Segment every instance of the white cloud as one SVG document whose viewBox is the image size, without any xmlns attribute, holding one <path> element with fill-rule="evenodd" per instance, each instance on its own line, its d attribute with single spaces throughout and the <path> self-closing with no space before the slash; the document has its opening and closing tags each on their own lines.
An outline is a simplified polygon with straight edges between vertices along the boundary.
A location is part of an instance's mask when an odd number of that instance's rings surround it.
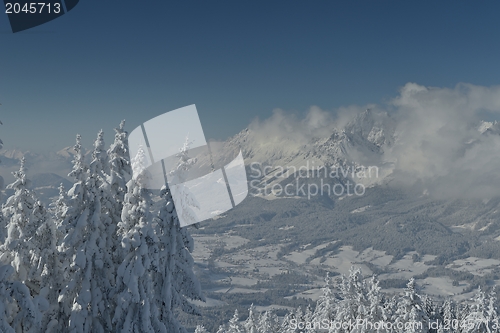
<svg viewBox="0 0 500 333">
<path fill-rule="evenodd" d="M 336 129 L 341 129 L 358 114 L 368 108 L 378 111 L 387 111 L 397 122 L 395 133 L 396 139 L 392 147 L 384 147 L 384 155 L 382 162 L 387 165 L 393 163 L 393 177 L 397 178 L 399 184 L 412 184 L 418 181 L 431 193 L 444 197 L 463 197 L 484 198 L 500 194 L 500 134 L 483 134 L 477 129 L 485 112 L 495 115 L 500 119 L 500 86 L 486 87 L 461 83 L 452 88 L 425 87 L 414 83 L 408 83 L 400 89 L 398 96 L 385 105 L 374 105 L 342 107 L 332 112 L 327 112 L 315 106 L 311 107 L 304 117 L 277 108 L 271 117 L 262 121 L 256 119 L 249 127 L 253 133 L 251 140 L 255 145 L 272 149 L 275 144 L 280 147 L 282 153 L 295 152 L 315 138 L 327 137 Z"/>
<path fill-rule="evenodd" d="M 500 194 L 500 177 L 497 170 L 500 166 L 500 136 L 492 134 L 482 135 L 477 128 L 482 112 L 500 113 L 500 87 L 484 87 L 467 84 L 458 84 L 454 89 L 425 87 L 409 82 L 401 90 L 399 95 L 391 103 L 396 109 L 398 124 L 396 131 L 397 140 L 393 148 L 386 152 L 386 159 L 394 161 L 396 174 L 406 177 L 408 181 L 420 179 L 431 193 L 444 196 L 487 197 Z"/>
</svg>

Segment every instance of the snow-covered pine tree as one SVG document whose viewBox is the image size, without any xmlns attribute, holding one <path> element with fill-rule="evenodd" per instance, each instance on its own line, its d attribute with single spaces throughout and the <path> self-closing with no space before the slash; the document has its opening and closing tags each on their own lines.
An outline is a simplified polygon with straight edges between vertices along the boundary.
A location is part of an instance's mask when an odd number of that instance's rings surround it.
<svg viewBox="0 0 500 333">
<path fill-rule="evenodd" d="M 160 310 L 157 306 L 157 299 L 155 286 L 153 282 L 153 273 L 158 271 L 159 263 L 159 254 L 158 241 L 153 224 L 153 217 L 150 211 L 151 205 L 150 192 L 143 187 L 145 151 L 140 147 L 137 155 L 132 162 L 135 177 L 127 183 L 128 192 L 125 196 L 121 222 L 118 226 L 118 233 L 121 238 L 121 244 L 123 248 L 124 258 L 117 271 L 117 282 L 116 307 L 113 319 L 115 326 L 115 332 L 151 333 L 168 333 L 167 329 L 164 323 L 160 321 Z"/>
<path fill-rule="evenodd" d="M 199 324 L 196 328 L 194 333 L 210 333 L 203 327 L 205 326 L 200 325 Z"/>
<path fill-rule="evenodd" d="M 261 333 L 269 333 L 278 332 L 279 327 L 280 327 L 278 318 L 277 317 L 272 311 L 265 311 L 259 316 L 258 325 L 258 332 Z M 307 319 L 306 322 L 308 322 Z"/>
<path fill-rule="evenodd" d="M 486 320 L 491 331 L 499 331 L 500 329 L 500 325 L 498 313 L 496 305 L 497 304 L 496 287 L 497 286 L 494 286 L 488 295 L 486 307 Z"/>
<path fill-rule="evenodd" d="M 47 308 L 42 319 L 41 332 L 46 333 L 54 332 L 58 328 L 59 322 L 59 314 L 60 309 L 58 301 L 59 292 L 62 285 L 62 281 L 61 274 L 62 270 L 59 255 L 57 248 L 57 241 L 56 228 L 53 220 L 47 217 L 47 213 L 41 202 L 39 201 L 35 203 L 34 214 L 35 218 L 40 221 L 40 225 L 33 239 L 34 247 L 40 254 L 36 257 L 38 262 L 34 262 L 35 275 L 39 277 L 39 284 L 40 290 L 39 295 L 48 301 Z"/>
<path fill-rule="evenodd" d="M 494 317 L 489 308 L 490 303 L 484 292 L 479 287 L 478 291 L 473 299 L 471 309 L 462 328 L 463 332 L 471 333 L 480 332 L 493 332 L 492 326 L 496 323 L 489 321 L 490 316 Z M 494 300 L 492 305 L 494 309 Z"/>
<path fill-rule="evenodd" d="M 40 251 L 43 245 L 35 244 L 35 236 L 38 229 L 46 220 L 46 216 L 35 209 L 37 202 L 35 195 L 29 187 L 30 181 L 26 175 L 25 160 L 23 156 L 19 171 L 13 172 L 15 178 L 14 182 L 6 187 L 15 191 L 12 196 L 8 198 L 2 210 L 4 215 L 7 220 L 7 236 L 4 242 L 0 247 L 1 254 L 0 259 L 3 263 L 8 264 L 12 263 L 15 270 L 15 279 L 25 283 L 36 296 L 40 290 L 39 280 L 40 276 L 36 272 L 36 266 L 41 257 Z"/>
<path fill-rule="evenodd" d="M 63 232 L 65 231 L 63 223 L 67 212 L 69 208 L 68 205 L 68 196 L 63 184 L 61 183 L 59 187 L 59 196 L 50 204 L 50 208 L 49 210 L 54 219 L 54 223 L 56 230 L 56 234 L 57 244 L 58 246 L 60 242 L 64 236 Z"/>
<path fill-rule="evenodd" d="M 305 322 L 305 318 L 304 313 L 301 307 L 300 306 L 292 313 L 290 313 L 290 317 L 289 315 L 290 320 L 294 320 L 297 324 L 301 323 L 304 324 Z M 289 333 L 300 333 L 303 331 L 297 327 L 299 325 L 295 325 L 293 329 L 293 325 L 288 325 L 286 332 Z"/>
<path fill-rule="evenodd" d="M 335 321 L 343 323 L 348 322 L 355 322 L 359 319 L 366 319 L 368 301 L 366 300 L 367 289 L 360 270 L 359 268 L 351 267 L 348 277 L 342 276 L 340 287 L 341 295 L 342 300 L 339 303 Z"/>
<path fill-rule="evenodd" d="M 9 279 L 15 271 L 12 266 L 0 264 L 0 332 L 5 333 L 18 333 L 20 332 L 35 333 L 39 332 L 42 314 L 39 309 L 39 303 L 31 297 L 30 292 L 26 285 L 19 281 L 13 281 Z"/>
<path fill-rule="evenodd" d="M 90 167 L 91 169 L 93 164 L 97 165 L 94 170 L 91 170 L 94 174 L 100 176 L 100 178 L 106 178 L 106 175 L 109 175 L 109 158 L 107 152 L 104 148 L 105 148 L 104 135 L 102 128 L 98 133 L 96 140 L 94 142 L 94 148 L 92 154 L 92 161 Z"/>
<path fill-rule="evenodd" d="M 246 333 L 258 333 L 258 315 L 256 312 L 255 306 L 252 303 L 249 309 L 249 314 L 243 325 Z"/>
<path fill-rule="evenodd" d="M 396 321 L 397 315 L 398 298 L 396 295 L 392 295 L 392 297 L 387 297 L 383 305 L 384 311 L 386 317 L 388 322 L 394 323 Z"/>
<path fill-rule="evenodd" d="M 458 328 L 457 332 L 458 332 L 462 333 L 467 331 L 467 324 L 468 326 L 467 319 L 468 318 L 471 311 L 471 307 L 468 303 L 462 302 L 463 303 L 458 303 L 455 308 L 455 318 L 457 318 L 458 322 Z"/>
<path fill-rule="evenodd" d="M 103 300 L 93 300 L 93 316 L 99 316 L 100 324 L 106 331 L 112 328 L 112 319 L 115 307 L 113 294 L 116 280 L 116 268 L 118 264 L 113 259 L 113 253 L 116 249 L 116 226 L 119 221 L 115 216 L 116 212 L 109 182 L 110 178 L 109 174 L 110 172 L 109 157 L 105 147 L 102 130 L 100 130 L 94 144 L 94 148 L 92 152 L 92 160 L 89 166 L 89 177 L 86 182 L 86 187 L 89 191 L 89 199 L 95 204 L 94 218 L 88 222 L 94 223 L 93 234 L 90 238 L 92 242 L 92 247 L 96 246 L 94 274 L 98 275 L 101 278 L 91 281 L 96 284 L 91 287 L 96 290 L 97 295 Z"/>
<path fill-rule="evenodd" d="M 124 197 L 127 190 L 126 186 L 127 178 L 130 178 L 131 170 L 129 155 L 128 140 L 127 142 L 128 134 L 124 129 L 125 120 L 122 120 L 118 128 L 115 128 L 115 136 L 113 144 L 110 147 L 107 152 L 109 157 L 110 177 L 110 188 L 113 200 L 116 206 L 115 208 L 117 217 L 120 220 Z"/>
<path fill-rule="evenodd" d="M 441 308 L 440 314 L 441 318 L 441 320 L 444 324 L 451 325 L 454 319 L 456 319 L 454 311 L 454 304 L 452 300 L 450 299 L 446 299 L 448 300 L 445 300 Z"/>
<path fill-rule="evenodd" d="M 70 199 L 69 204 L 71 208 L 66 211 L 62 225 L 65 230 L 65 235 L 59 249 L 63 253 L 65 274 L 65 284 L 59 299 L 63 304 L 63 313 L 69 317 L 68 322 L 70 332 L 80 333 L 93 332 L 99 333 L 112 331 L 111 317 L 113 309 L 109 298 L 112 288 L 113 275 L 109 272 L 113 269 L 107 241 L 108 237 L 110 217 L 103 213 L 102 200 L 104 193 L 106 153 L 103 149 L 102 130 L 95 142 L 90 166 L 85 166 L 79 135 L 75 147 L 75 157 L 73 163 L 73 169 L 70 175 L 74 177 L 76 182 L 68 192 Z"/>
<path fill-rule="evenodd" d="M 337 310 L 337 301 L 331 287 L 331 279 L 328 273 L 325 279 L 325 284 L 322 290 L 322 294 L 319 298 L 317 302 L 315 310 L 312 316 L 314 322 L 321 322 L 324 320 L 330 321 L 335 319 Z"/>
<path fill-rule="evenodd" d="M 174 309 L 178 308 L 187 313 L 192 314 L 199 314 L 198 309 L 187 300 L 191 299 L 204 301 L 199 282 L 193 272 L 194 261 L 191 254 L 194 248 L 194 242 L 187 229 L 180 226 L 171 194 L 168 187 L 165 184 L 160 191 L 161 203 L 157 218 L 155 220 L 155 230 L 159 240 L 160 260 L 158 270 L 155 274 L 155 285 L 158 286 L 157 299 L 158 307 L 160 310 L 160 319 L 165 325 L 169 332 L 186 332 L 174 315 Z"/>
<path fill-rule="evenodd" d="M 127 140 L 128 134 L 124 129 L 125 124 L 125 120 L 122 120 L 118 128 L 115 128 L 115 137 L 113 142 L 107 152 L 109 159 L 109 167 L 110 171 L 108 179 L 109 187 L 109 191 L 108 202 L 102 205 L 107 208 L 111 220 L 110 227 L 117 226 L 121 219 L 121 215 L 123 208 L 124 197 L 127 190 L 126 185 L 127 181 L 130 177 L 131 173 L 131 169 L 128 144 Z M 121 248 L 116 231 L 111 230 L 107 235 L 111 235 L 110 240 L 110 248 L 113 255 L 113 259 L 119 264 L 123 259 L 120 255 L 120 251 L 116 251 Z"/>
<path fill-rule="evenodd" d="M 228 327 L 226 331 L 226 333 L 242 333 L 245 331 L 244 330 L 239 323 L 239 318 L 238 311 L 236 308 L 233 317 L 229 320 Z"/>
<path fill-rule="evenodd" d="M 226 331 L 223 325 L 220 325 L 216 333 L 226 333 Z"/>
<path fill-rule="evenodd" d="M 414 278 L 411 278 L 408 283 L 403 296 L 398 303 L 398 309 L 396 312 L 396 317 L 395 322 L 408 328 L 405 332 L 426 332 L 429 320 L 424 308 L 424 304 L 421 297 L 416 290 L 416 284 Z"/>
<path fill-rule="evenodd" d="M 383 297 L 380 291 L 379 282 L 375 275 L 367 282 L 368 292 L 367 297 L 369 303 L 366 320 L 371 323 L 383 323 L 388 322 L 388 317 L 385 311 Z M 379 325 L 378 328 L 373 329 L 373 332 L 385 332 L 385 329 Z"/>
</svg>

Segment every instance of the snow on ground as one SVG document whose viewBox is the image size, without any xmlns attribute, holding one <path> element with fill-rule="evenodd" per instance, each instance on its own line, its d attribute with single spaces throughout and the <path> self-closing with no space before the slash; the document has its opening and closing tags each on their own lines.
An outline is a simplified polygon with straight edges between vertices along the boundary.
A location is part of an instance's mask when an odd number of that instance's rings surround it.
<svg viewBox="0 0 500 333">
<path fill-rule="evenodd" d="M 294 228 L 296 226 L 291 225 L 293 226 L 285 225 L 287 226 L 281 227 L 280 226 L 279 230 L 289 230 Z"/>
<path fill-rule="evenodd" d="M 232 277 L 231 280 L 233 285 L 247 286 L 251 286 L 257 284 L 258 280 L 259 279 L 254 278 L 236 277 Z"/>
<path fill-rule="evenodd" d="M 223 293 L 223 294 L 227 293 L 231 294 L 236 293 L 246 294 L 257 293 L 263 293 L 267 291 L 269 289 L 256 289 L 242 288 L 230 286 L 231 287 L 220 287 L 209 289 L 206 291 L 217 293 Z"/>
<path fill-rule="evenodd" d="M 371 207 L 371 205 L 367 205 L 369 206 L 366 206 L 356 209 L 350 212 L 353 213 L 358 213 L 366 211 L 367 209 Z"/>
<path fill-rule="evenodd" d="M 235 235 L 227 235 L 224 240 L 226 250 L 227 249 L 231 249 L 239 247 L 249 242 L 249 240 L 239 236 Z"/>
<path fill-rule="evenodd" d="M 419 284 L 422 288 L 423 292 L 429 295 L 454 296 L 461 293 L 470 285 L 464 282 L 460 282 L 458 286 L 452 286 L 453 280 L 445 275 L 444 277 L 428 277 L 422 280 L 419 280 Z"/>
<path fill-rule="evenodd" d="M 206 291 L 221 293 L 259 293 L 264 292 L 268 289 L 256 289 L 259 280 L 264 281 L 276 275 L 298 269 L 304 272 L 312 272 L 316 266 L 325 270 L 342 274 L 348 274 L 352 266 L 360 268 L 364 276 L 369 276 L 373 273 L 367 263 L 377 266 L 386 272 L 378 275 L 379 280 L 392 279 L 399 279 L 408 280 L 412 277 L 426 272 L 431 266 L 425 263 L 433 260 L 437 256 L 429 255 L 420 256 L 415 252 L 409 252 L 400 259 L 393 261 L 393 256 L 381 251 L 368 248 L 362 251 L 356 251 L 350 246 L 343 246 L 320 257 L 314 258 L 318 251 L 336 242 L 328 242 L 312 247 L 311 243 L 302 246 L 279 260 L 277 255 L 281 248 L 288 244 L 284 241 L 280 244 L 267 245 L 250 248 L 238 248 L 249 241 L 230 232 L 220 235 L 208 236 L 194 235 L 195 245 L 194 257 L 196 262 L 205 265 L 214 248 L 222 246 L 226 249 L 237 249 L 234 252 L 222 255 L 215 259 L 214 265 L 219 269 L 219 273 L 215 273 L 209 277 L 211 281 L 226 284 Z M 470 298 L 475 293 L 467 294 L 461 294 L 470 285 L 464 281 L 459 281 L 459 286 L 454 286 L 451 277 L 430 277 L 416 281 L 426 294 L 447 297 L 451 297 L 456 300 Z M 480 276 L 490 271 L 492 266 L 499 265 L 500 260 L 490 259 L 470 258 L 457 260 L 446 267 L 460 271 L 467 271 Z M 316 300 L 321 294 L 321 288 L 324 282 L 324 276 L 310 276 L 309 289 L 289 297 L 302 297 Z M 402 292 L 402 288 L 396 289 L 384 289 L 385 292 Z M 209 303 L 209 306 L 219 306 L 215 303 Z M 417 254 L 418 260 L 413 260 Z M 495 282 L 500 285 L 500 280 Z"/>
<path fill-rule="evenodd" d="M 409 252 L 401 259 L 387 266 L 394 272 L 390 273 L 382 274 L 378 277 L 381 279 L 409 279 L 414 276 L 421 274 L 428 270 L 431 266 L 426 265 L 424 262 L 414 262 L 412 256 L 417 252 Z"/>
<path fill-rule="evenodd" d="M 313 248 L 307 250 L 299 251 L 294 251 L 289 254 L 290 255 L 285 256 L 285 259 L 296 263 L 297 264 L 302 265 L 300 264 L 305 264 L 307 259 L 315 255 L 316 251 L 324 248 L 331 244 L 333 244 L 337 241 L 332 241 L 334 242 L 329 242 L 321 244 Z M 311 244 L 307 244 L 302 247 L 305 248 Z"/>
<path fill-rule="evenodd" d="M 322 292 L 321 288 L 314 288 L 296 294 L 293 296 L 289 296 L 284 298 L 287 299 L 289 299 L 293 297 L 302 298 L 308 298 L 314 300 L 312 301 L 316 301 L 320 298 L 319 297 L 323 295 L 323 290 Z"/>
<path fill-rule="evenodd" d="M 194 304 L 199 307 L 211 307 L 222 306 L 227 305 L 227 302 L 211 298 L 206 298 L 206 302 L 195 300 L 191 300 L 191 303 Z"/>
<path fill-rule="evenodd" d="M 482 276 L 493 271 L 492 266 L 498 266 L 500 263 L 500 261 L 495 259 L 486 259 L 474 257 L 469 257 L 465 259 L 456 260 L 452 263 L 446 266 L 446 268 L 450 268 L 459 271 L 466 271 L 471 273 L 475 275 Z"/>
<path fill-rule="evenodd" d="M 271 310 L 275 311 L 276 310 L 283 309 L 289 311 L 295 311 L 296 309 L 292 307 L 273 304 L 272 305 L 266 306 L 255 306 L 256 311 L 261 312 L 263 312 Z"/>
</svg>

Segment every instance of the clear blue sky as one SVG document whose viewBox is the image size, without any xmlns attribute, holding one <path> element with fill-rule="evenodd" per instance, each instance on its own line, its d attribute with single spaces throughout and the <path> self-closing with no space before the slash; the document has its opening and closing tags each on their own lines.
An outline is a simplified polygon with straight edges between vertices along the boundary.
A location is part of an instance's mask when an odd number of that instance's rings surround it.
<svg viewBox="0 0 500 333">
<path fill-rule="evenodd" d="M 303 112 L 312 104 L 328 110 L 351 104 L 382 103 L 396 95 L 399 87 L 410 81 L 429 86 L 452 87 L 459 82 L 490 86 L 500 84 L 500 1 L 194 1 L 84 0 L 69 13 L 49 23 L 20 33 L 11 34 L 6 14 L 0 13 L 0 104 L 0 118 L 4 124 L 0 129 L 0 137 L 8 148 L 14 146 L 31 150 L 57 149 L 73 144 L 76 132 L 82 134 L 85 145 L 89 146 L 100 128 L 104 129 L 108 145 L 112 137 L 112 129 L 125 117 L 128 130 L 164 112 L 194 103 L 198 109 L 207 137 L 221 139 L 237 133 L 256 117 L 267 118 L 274 108 Z"/>
</svg>

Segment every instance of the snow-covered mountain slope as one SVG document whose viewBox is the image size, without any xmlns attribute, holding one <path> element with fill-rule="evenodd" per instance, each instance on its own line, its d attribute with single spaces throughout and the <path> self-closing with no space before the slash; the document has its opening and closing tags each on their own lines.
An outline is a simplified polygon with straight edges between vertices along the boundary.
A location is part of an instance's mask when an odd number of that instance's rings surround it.
<svg viewBox="0 0 500 333">
<path fill-rule="evenodd" d="M 384 177 L 392 172 L 392 164 L 385 161 L 383 157 L 384 151 L 392 146 L 395 140 L 395 121 L 385 112 L 378 112 L 368 109 L 357 116 L 349 122 L 342 128 L 332 128 L 328 136 L 320 137 L 314 136 L 305 142 L 301 140 L 294 140 L 292 136 L 284 136 L 267 134 L 263 137 L 262 133 L 258 130 L 247 128 L 223 143 L 218 143 L 218 149 L 212 149 L 215 164 L 223 165 L 222 161 L 228 161 L 227 155 L 234 156 L 242 149 L 250 181 L 260 179 L 259 186 L 270 188 L 279 184 L 290 184 L 308 172 L 319 182 L 323 181 L 333 184 L 338 183 L 343 183 L 356 177 L 355 182 L 370 185 L 380 183 Z M 372 166 L 377 168 L 377 176 L 367 177 L 359 177 L 358 171 Z M 269 200 L 275 196 L 266 196 Z M 336 169 L 335 175 L 331 172 Z"/>
<path fill-rule="evenodd" d="M 223 143 L 217 143 L 218 149 L 212 150 L 220 153 L 213 153 L 215 165 L 224 165 L 228 160 L 228 156 L 235 156 L 241 147 L 250 180 L 260 179 L 259 186 L 269 188 L 283 186 L 294 182 L 297 177 L 297 171 L 309 170 L 311 174 L 320 176 L 309 177 L 308 184 L 315 181 L 320 187 L 322 179 L 332 185 L 349 181 L 366 186 L 372 186 L 390 183 L 410 184 L 420 182 L 429 188 L 422 192 L 443 193 L 443 197 L 462 194 L 476 198 L 482 196 L 490 198 L 496 195 L 493 185 L 496 181 L 496 176 L 490 177 L 496 163 L 494 155 L 488 155 L 488 151 L 495 151 L 500 145 L 500 122 L 486 122 L 472 123 L 464 128 L 463 135 L 455 128 L 450 128 L 448 124 L 438 125 L 429 120 L 428 125 L 418 125 L 418 130 L 429 131 L 429 137 L 412 129 L 413 120 L 376 110 L 368 109 L 354 117 L 343 126 L 332 127 L 327 135 L 322 132 L 304 139 L 297 139 L 293 132 L 273 131 L 268 128 L 264 130 L 254 126 L 249 127 Z M 316 172 L 324 166 L 329 170 L 336 169 L 338 177 L 330 177 L 331 173 Z M 369 170 L 374 171 L 369 175 L 358 171 Z M 266 196 L 269 200 L 275 196 Z"/>
<path fill-rule="evenodd" d="M 0 175 L 2 175 L 5 180 L 5 184 L 8 184 L 13 181 L 12 172 L 18 170 L 21 158 L 25 157 L 25 164 L 28 170 L 28 176 L 30 177 L 36 174 L 53 174 L 59 177 L 65 178 L 71 169 L 71 165 L 72 155 L 65 156 L 55 152 L 41 153 L 37 153 L 15 149 L 7 150 L 0 150 Z M 57 188 L 62 180 L 58 178 L 50 177 L 46 179 L 50 184 L 45 184 Z M 50 180 L 55 180 L 51 184 Z"/>
</svg>

